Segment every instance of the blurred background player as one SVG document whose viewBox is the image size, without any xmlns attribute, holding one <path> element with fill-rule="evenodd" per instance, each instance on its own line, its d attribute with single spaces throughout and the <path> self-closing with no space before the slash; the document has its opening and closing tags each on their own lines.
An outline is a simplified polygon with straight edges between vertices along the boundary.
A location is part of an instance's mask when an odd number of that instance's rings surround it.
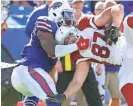
<svg viewBox="0 0 133 106">
<path fill-rule="evenodd" d="M 116 66 L 109 65 L 105 64 L 105 71 L 106 77 L 104 78 L 106 78 L 105 82 L 105 86 L 108 90 L 110 94 L 111 97 L 109 102 L 109 106 L 120 106 L 121 102 L 120 100 L 122 97 L 122 96 L 119 90 L 119 87 L 118 74 L 119 71 L 121 66 L 116 65 Z M 108 8 L 114 5 L 116 5 L 116 2 L 113 0 L 106 0 L 104 4 L 104 9 Z M 110 27 L 110 25 L 109 23 L 106 27 L 106 29 Z M 119 33 L 121 33 L 120 31 Z"/>
<path fill-rule="evenodd" d="M 132 78 L 133 74 L 132 64 L 133 62 L 133 54 L 132 56 L 133 52 L 133 12 L 127 16 L 124 20 L 124 35 L 126 39 L 126 43 L 127 43 L 125 52 L 124 53 L 123 59 L 123 63 L 119 73 L 119 87 L 127 102 L 128 106 L 133 106 L 133 76 Z"/>
<path fill-rule="evenodd" d="M 117 106 L 120 106 L 120 100 L 121 96 L 118 85 L 118 74 L 120 67 L 121 66 L 117 66 L 105 65 L 106 73 L 106 85 L 105 85 L 108 89 L 110 93 L 111 97 L 109 104 L 109 106 L 115 106 L 113 105 Z M 95 11 L 96 14 L 102 12 L 103 10 L 116 4 L 117 3 L 113 0 L 106 0 L 104 4 L 105 5 L 103 5 L 99 7 L 103 9 L 99 9 L 98 11 Z M 100 69 L 102 68 L 100 67 L 102 67 L 99 63 L 97 68 Z M 98 4 L 99 5 L 103 3 L 101 2 L 97 3 L 96 4 L 96 8 Z"/>
<path fill-rule="evenodd" d="M 115 106 L 113 105 L 117 106 L 120 106 L 120 100 L 121 96 L 118 85 L 119 85 L 118 82 L 118 74 L 120 67 L 121 66 L 117 66 L 107 65 L 105 63 L 106 75 L 106 85 L 105 85 L 108 89 L 110 93 L 111 97 L 109 104 L 109 106 Z M 116 4 L 117 3 L 113 0 L 106 0 L 104 3 L 104 5 L 101 4 L 104 2 L 100 2 L 96 3 L 96 7 L 95 5 L 96 8 L 99 4 L 99 6 L 100 10 L 99 8 L 96 12 L 95 10 L 95 14 L 98 14 L 103 11 L 103 10 Z M 97 66 L 97 70 L 98 68 L 99 70 L 103 68 L 102 67 L 99 63 Z"/>
<path fill-rule="evenodd" d="M 94 10 L 94 14 L 97 15 L 99 15 L 104 9 L 104 2 L 100 1 L 98 2 L 96 2 Z"/>
<path fill-rule="evenodd" d="M 94 69 L 95 75 L 98 82 L 98 85 L 99 91 L 103 105 L 105 104 L 105 68 L 104 64 L 95 63 L 93 62 L 92 66 Z M 94 14 L 97 15 L 99 15 L 102 11 L 103 13 L 104 7 L 104 2 L 100 1 L 98 2 L 96 2 L 94 9 Z"/>
</svg>

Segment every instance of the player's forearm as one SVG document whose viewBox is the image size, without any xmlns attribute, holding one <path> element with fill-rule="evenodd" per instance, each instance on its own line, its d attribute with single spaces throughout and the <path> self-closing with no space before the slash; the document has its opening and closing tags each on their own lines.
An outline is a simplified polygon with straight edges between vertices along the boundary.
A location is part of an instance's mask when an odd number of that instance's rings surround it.
<svg viewBox="0 0 133 106">
<path fill-rule="evenodd" d="M 73 96 L 77 91 L 78 93 L 78 90 L 82 87 L 83 83 L 79 83 L 78 81 L 73 81 L 69 84 L 68 88 L 64 93 L 66 97 L 66 99 L 68 99 Z"/>
<path fill-rule="evenodd" d="M 55 51 L 56 41 L 53 39 L 49 40 L 40 40 L 42 48 L 44 49 L 47 54 L 51 57 L 55 57 Z"/>
<path fill-rule="evenodd" d="M 78 48 L 76 44 L 72 44 L 68 45 L 56 45 L 55 48 L 55 56 L 58 57 L 63 57 L 67 54 L 71 53 L 77 50 L 78 50 Z"/>
<path fill-rule="evenodd" d="M 67 100 L 69 98 L 76 93 L 82 86 L 88 74 L 89 68 L 88 62 L 81 62 L 77 65 L 76 70 L 77 71 L 75 71 L 73 80 L 72 80 L 64 93 L 66 97 Z"/>
<path fill-rule="evenodd" d="M 37 33 L 37 36 L 40 41 L 40 43 L 45 52 L 51 57 L 54 57 L 55 55 L 55 51 L 56 41 L 53 36 L 55 36 L 50 32 L 40 31 L 40 29 Z"/>
</svg>

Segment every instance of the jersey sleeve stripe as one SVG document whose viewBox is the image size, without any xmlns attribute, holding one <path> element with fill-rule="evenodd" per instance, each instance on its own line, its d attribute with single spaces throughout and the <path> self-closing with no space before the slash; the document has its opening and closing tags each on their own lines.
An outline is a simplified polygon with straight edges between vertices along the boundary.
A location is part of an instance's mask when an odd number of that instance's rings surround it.
<svg viewBox="0 0 133 106">
<path fill-rule="evenodd" d="M 40 21 L 36 23 L 39 25 L 41 25 L 39 24 L 44 25 L 48 27 L 51 28 L 51 25 L 46 23 L 47 22 L 40 22 Z"/>
<path fill-rule="evenodd" d="M 46 27 L 48 29 L 52 30 L 52 29 L 44 24 L 41 23 L 36 25 L 39 26 Z"/>
<path fill-rule="evenodd" d="M 41 26 L 38 25 L 37 27 L 36 25 L 37 29 L 41 29 L 40 28 L 44 30 L 46 30 L 50 32 L 52 32 L 52 30 L 50 29 L 47 28 L 49 27 Z"/>
</svg>

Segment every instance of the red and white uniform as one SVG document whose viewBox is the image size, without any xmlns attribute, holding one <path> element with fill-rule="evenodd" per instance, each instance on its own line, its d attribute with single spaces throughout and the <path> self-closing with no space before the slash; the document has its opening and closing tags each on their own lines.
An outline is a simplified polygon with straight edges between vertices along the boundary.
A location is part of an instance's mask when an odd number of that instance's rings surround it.
<svg viewBox="0 0 133 106">
<path fill-rule="evenodd" d="M 96 64 L 98 63 L 93 63 L 92 66 L 93 67 L 96 79 L 98 82 L 98 87 L 101 98 L 103 105 L 105 104 L 105 86 L 104 88 L 105 82 L 105 68 L 103 64 L 101 64 L 103 71 L 101 75 L 99 75 L 95 72 L 97 72 Z M 85 16 L 81 18 L 78 26 L 77 26 L 79 30 L 83 31 L 86 27 L 87 29 L 89 25 L 90 27 L 98 29 L 102 29 L 105 27 L 100 27 L 100 28 L 94 24 L 92 23 L 94 23 L 92 19 L 90 21 L 92 22 L 90 26 L 88 22 L 89 18 L 93 18 L 95 16 L 91 15 L 90 15 L 88 16 L 85 17 Z M 86 33 L 85 36 L 90 34 Z"/>
<path fill-rule="evenodd" d="M 132 83 L 133 85 L 133 13 L 131 13 L 131 14 L 127 16 L 124 20 L 124 34 L 126 41 L 126 48 L 124 53 L 122 66 L 119 72 L 119 85 L 120 89 L 125 85 L 128 83 Z"/>
<path fill-rule="evenodd" d="M 93 28 L 87 28 L 81 32 L 83 34 L 81 34 L 83 38 L 89 38 L 90 40 L 90 47 L 86 50 L 84 50 L 80 51 L 80 55 L 84 57 L 87 57 L 89 59 L 93 59 L 103 63 L 107 63 L 117 65 L 121 65 L 122 63 L 122 56 L 125 49 L 124 50 L 125 42 L 124 36 L 119 37 L 118 42 L 115 44 L 110 45 L 106 43 L 105 39 L 104 30 L 97 30 Z"/>
<path fill-rule="evenodd" d="M 81 50 L 80 49 L 79 54 L 75 53 L 73 53 L 73 59 L 77 61 L 77 64 L 80 61 L 89 60 L 102 63 L 107 63 L 115 65 L 121 65 L 122 63 L 122 56 L 125 49 L 125 40 L 124 36 L 119 37 L 118 42 L 115 44 L 110 45 L 106 43 L 106 40 L 104 32 L 105 30 L 101 28 L 98 28 L 94 23 L 94 18 L 87 19 L 89 18 L 84 17 L 79 23 L 78 29 L 80 30 L 80 34 L 83 38 L 91 40 L 90 41 L 90 45 L 88 49 L 85 50 Z M 60 49 L 57 45 L 55 51 L 57 52 L 55 54 L 59 56 L 64 56 L 68 53 L 72 53 L 75 49 L 76 52 L 76 46 L 71 44 L 70 46 L 63 45 Z"/>
</svg>

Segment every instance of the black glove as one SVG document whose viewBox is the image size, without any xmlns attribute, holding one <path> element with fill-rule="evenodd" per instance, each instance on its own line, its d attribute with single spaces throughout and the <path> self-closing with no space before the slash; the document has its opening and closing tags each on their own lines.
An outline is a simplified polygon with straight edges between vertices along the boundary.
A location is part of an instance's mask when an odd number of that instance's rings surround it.
<svg viewBox="0 0 133 106">
<path fill-rule="evenodd" d="M 62 103 L 66 100 L 66 96 L 63 94 L 56 94 L 52 95 L 48 95 L 48 97 L 50 98 L 46 99 L 46 103 Z"/>
<path fill-rule="evenodd" d="M 118 27 L 112 26 L 107 30 L 105 30 L 105 34 L 107 41 L 108 45 L 109 44 L 115 43 L 115 45 L 118 39 L 119 36 L 120 38 L 120 32 L 119 34 L 120 28 Z"/>
</svg>

